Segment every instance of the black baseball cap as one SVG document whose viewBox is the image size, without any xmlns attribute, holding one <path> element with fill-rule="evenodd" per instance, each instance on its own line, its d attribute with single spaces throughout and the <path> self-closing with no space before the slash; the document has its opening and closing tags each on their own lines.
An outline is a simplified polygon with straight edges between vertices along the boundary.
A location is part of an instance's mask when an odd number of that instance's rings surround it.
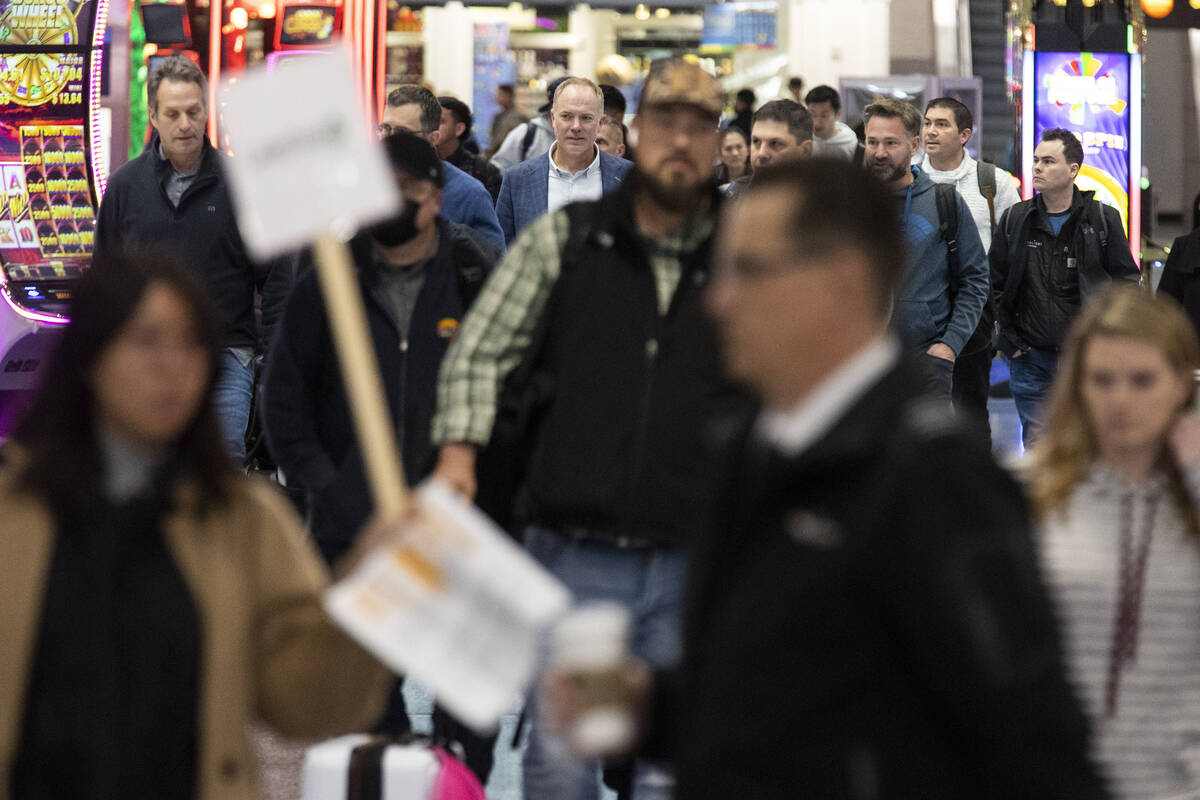
<svg viewBox="0 0 1200 800">
<path fill-rule="evenodd" d="M 444 171 L 442 163 L 432 145 L 423 138 L 412 133 L 401 131 L 392 134 L 381 140 L 390 163 L 393 169 L 399 170 L 411 177 L 420 180 L 429 180 L 438 188 L 444 188 Z"/>
</svg>

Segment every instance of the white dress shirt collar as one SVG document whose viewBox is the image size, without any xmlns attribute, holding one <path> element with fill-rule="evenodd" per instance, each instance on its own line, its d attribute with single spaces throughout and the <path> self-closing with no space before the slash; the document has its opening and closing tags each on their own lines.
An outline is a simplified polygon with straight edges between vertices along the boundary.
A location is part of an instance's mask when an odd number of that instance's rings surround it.
<svg viewBox="0 0 1200 800">
<path fill-rule="evenodd" d="M 555 159 L 555 155 L 557 151 L 557 141 L 551 145 L 549 152 L 550 168 L 552 174 L 557 173 L 560 177 L 567 178 L 578 177 L 583 175 L 598 174 L 600 161 L 600 150 L 597 145 L 593 145 L 595 153 L 592 162 L 582 170 L 574 172 L 560 168 L 556 163 Z"/>
<path fill-rule="evenodd" d="M 600 150 L 596 146 L 594 159 L 585 169 L 573 172 L 559 168 L 553 159 L 557 150 L 557 142 L 549 150 L 549 166 L 547 180 L 547 211 L 553 212 L 571 203 L 598 200 L 604 192 L 600 167 Z"/>
<path fill-rule="evenodd" d="M 804 451 L 830 430 L 849 408 L 897 362 L 900 352 L 899 344 L 892 336 L 880 336 L 838 367 L 788 410 L 763 409 L 756 423 L 756 434 L 783 455 L 792 458 Z"/>
</svg>

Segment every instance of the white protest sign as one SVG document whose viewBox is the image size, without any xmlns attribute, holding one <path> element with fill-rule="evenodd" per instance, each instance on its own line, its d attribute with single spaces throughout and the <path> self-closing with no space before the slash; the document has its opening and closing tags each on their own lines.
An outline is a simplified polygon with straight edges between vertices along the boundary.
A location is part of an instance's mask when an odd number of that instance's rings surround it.
<svg viewBox="0 0 1200 800">
<path fill-rule="evenodd" d="M 356 228 L 397 213 L 402 202 L 387 160 L 367 125 L 357 99 L 349 56 L 340 47 L 324 57 L 301 59 L 287 69 L 270 72 L 262 67 L 223 81 L 223 118 L 233 151 L 228 176 L 237 206 L 240 231 L 252 255 L 261 259 L 299 248 L 332 231 L 344 236 Z"/>
<path fill-rule="evenodd" d="M 366 558 L 357 571 L 327 592 L 324 606 L 332 618 L 389 667 L 410 677 L 433 692 L 445 708 L 480 733 L 494 729 L 500 717 L 521 697 L 532 681 L 549 627 L 570 607 L 570 593 L 485 516 L 440 482 L 429 482 L 417 490 L 419 517 L 405 526 L 400 542 L 384 546 Z"/>
</svg>

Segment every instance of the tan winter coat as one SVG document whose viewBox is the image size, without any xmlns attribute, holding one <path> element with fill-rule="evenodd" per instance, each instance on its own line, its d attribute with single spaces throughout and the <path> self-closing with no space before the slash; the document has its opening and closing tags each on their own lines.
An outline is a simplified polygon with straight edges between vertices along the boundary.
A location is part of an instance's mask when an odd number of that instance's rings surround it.
<svg viewBox="0 0 1200 800">
<path fill-rule="evenodd" d="M 179 486 L 177 510 L 165 521 L 165 537 L 191 591 L 202 625 L 196 800 L 249 800 L 256 797 L 257 771 L 248 731 L 250 721 L 259 718 L 289 737 L 318 738 L 367 727 L 380 715 L 391 678 L 382 666 L 333 626 L 320 608 L 320 597 L 330 578 L 288 503 L 264 482 L 237 480 L 229 506 L 198 517 L 195 486 Z M 39 499 L 17 487 L 14 463 L 22 460 L 20 452 L 8 446 L 0 476 L 0 800 L 10 800 L 10 775 L 23 720 L 23 703 L 38 632 L 45 580 L 54 550 L 55 534 L 49 510 Z"/>
</svg>

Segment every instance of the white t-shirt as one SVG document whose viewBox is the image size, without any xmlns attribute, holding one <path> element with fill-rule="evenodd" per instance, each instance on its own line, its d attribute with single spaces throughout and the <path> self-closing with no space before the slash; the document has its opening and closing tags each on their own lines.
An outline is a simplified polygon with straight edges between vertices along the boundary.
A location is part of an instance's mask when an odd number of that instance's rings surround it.
<svg viewBox="0 0 1200 800">
<path fill-rule="evenodd" d="M 827 139 L 822 139 L 813 134 L 813 155 L 836 158 L 843 158 L 848 161 L 852 161 L 858 144 L 858 138 L 850 127 L 839 121 L 835 121 L 835 129 L 833 135 Z"/>
</svg>

